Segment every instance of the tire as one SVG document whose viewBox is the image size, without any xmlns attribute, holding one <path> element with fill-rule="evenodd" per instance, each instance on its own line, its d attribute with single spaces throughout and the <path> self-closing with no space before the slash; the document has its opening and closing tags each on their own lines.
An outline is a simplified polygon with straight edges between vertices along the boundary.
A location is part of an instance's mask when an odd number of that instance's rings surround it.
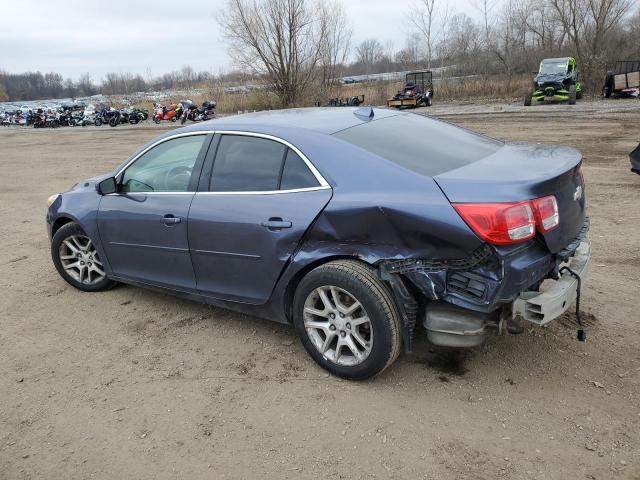
<svg viewBox="0 0 640 480">
<path fill-rule="evenodd" d="M 153 119 L 154 123 L 158 124 L 160 123 L 160 119 L 158 117 L 154 117 Z"/>
<path fill-rule="evenodd" d="M 431 107 L 432 105 L 432 99 L 430 95 L 428 95 L 425 100 L 425 106 L 427 107 Z"/>
<path fill-rule="evenodd" d="M 187 115 L 185 113 L 183 116 L 182 114 L 181 120 L 181 124 L 185 124 L 187 119 Z"/>
<path fill-rule="evenodd" d="M 103 123 L 101 118 L 97 118 L 94 120 L 94 124 L 96 127 L 100 127 L 102 124 Z"/>
<path fill-rule="evenodd" d="M 108 278 L 104 273 L 103 267 L 101 276 L 95 269 L 102 265 L 93 245 L 80 226 L 74 222 L 70 222 L 61 227 L 54 235 L 51 244 L 51 254 L 53 262 L 59 274 L 67 283 L 80 290 L 93 292 L 106 290 L 114 287 L 117 283 Z M 78 259 L 77 263 L 85 262 L 82 267 L 78 267 L 78 272 L 67 263 L 65 268 L 64 262 L 74 262 L 73 251 L 69 246 L 73 246 L 82 256 L 82 260 Z M 83 239 L 79 244 L 74 239 L 82 238 L 87 240 L 89 246 L 86 252 L 77 247 L 85 244 Z M 71 258 L 70 260 L 64 257 L 63 253 L 67 253 Z M 85 276 L 83 281 L 82 270 Z"/>
<path fill-rule="evenodd" d="M 576 98 L 579 99 L 577 100 L 582 99 L 583 93 L 583 91 L 581 90 L 576 92 Z"/>
<path fill-rule="evenodd" d="M 531 106 L 532 102 L 533 90 L 532 88 L 529 88 L 526 93 L 524 99 L 524 106 Z"/>
<path fill-rule="evenodd" d="M 139 118 L 135 115 L 131 115 L 129 119 L 129 123 L 132 125 L 139 123 Z"/>
<path fill-rule="evenodd" d="M 575 85 L 571 85 L 569 88 L 569 94 L 568 103 L 571 105 L 575 105 L 577 96 L 576 89 Z"/>
<path fill-rule="evenodd" d="M 120 123 L 118 118 L 114 117 L 112 117 L 109 121 L 109 126 L 114 127 L 115 127 Z"/>
<path fill-rule="evenodd" d="M 297 287 L 293 303 L 293 323 L 304 347 L 317 364 L 334 375 L 353 380 L 361 380 L 379 374 L 393 363 L 399 355 L 402 341 L 400 315 L 389 288 L 378 279 L 373 268 L 356 260 L 340 260 L 324 264 L 309 272 L 301 281 Z M 361 350 L 358 359 L 352 349 L 344 344 L 339 348 L 342 337 Z M 345 311 L 345 306 L 355 306 L 357 301 L 360 305 L 352 312 Z M 330 307 L 326 306 L 320 291 L 324 291 Z M 330 312 L 325 315 L 315 315 L 309 311 Z M 337 307 L 335 299 L 337 293 L 341 307 Z M 319 328 L 307 327 L 320 324 Z"/>
</svg>

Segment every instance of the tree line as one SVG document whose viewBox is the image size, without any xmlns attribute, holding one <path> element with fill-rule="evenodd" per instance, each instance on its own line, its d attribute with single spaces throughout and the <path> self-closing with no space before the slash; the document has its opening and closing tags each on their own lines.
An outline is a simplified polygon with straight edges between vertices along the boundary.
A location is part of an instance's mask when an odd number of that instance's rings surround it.
<svg viewBox="0 0 640 480">
<path fill-rule="evenodd" d="M 339 77 L 410 69 L 452 66 L 450 74 L 503 75 L 508 76 L 534 71 L 542 57 L 576 56 L 588 89 L 597 90 L 607 69 L 618 59 L 640 59 L 640 9 L 636 0 L 473 0 L 473 15 L 450 8 L 445 0 L 416 0 L 405 8 L 412 25 L 403 45 L 385 44 L 374 38 L 352 45 L 353 26 L 341 0 L 227 0 L 227 4 L 216 17 L 229 47 L 229 54 L 237 70 L 232 73 L 215 75 L 209 72 L 197 72 L 189 67 L 157 77 L 128 73 L 108 73 L 98 84 L 87 73 L 75 81 L 55 73 L 34 72 L 15 74 L 0 71 L 0 101 L 87 96 L 100 93 L 108 95 L 170 89 L 188 89 L 197 86 L 214 86 L 255 81 L 269 84 L 284 106 L 302 104 L 305 96 L 322 97 L 335 87 Z"/>
</svg>

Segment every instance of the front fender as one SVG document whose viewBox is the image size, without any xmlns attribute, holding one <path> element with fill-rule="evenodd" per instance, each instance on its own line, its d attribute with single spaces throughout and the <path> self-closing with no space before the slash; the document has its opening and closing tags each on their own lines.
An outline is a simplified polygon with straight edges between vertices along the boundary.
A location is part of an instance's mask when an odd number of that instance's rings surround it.
<svg viewBox="0 0 640 480">
<path fill-rule="evenodd" d="M 105 268 L 107 275 L 111 274 L 112 271 L 105 252 L 103 248 L 99 232 L 97 226 L 97 217 L 102 196 L 97 193 L 96 188 L 96 184 L 101 179 L 92 179 L 78 184 L 68 191 L 61 194 L 48 209 L 46 217 L 48 230 L 50 239 L 54 236 L 53 226 L 61 219 L 67 219 L 79 224 L 82 229 L 93 242 Z"/>
</svg>

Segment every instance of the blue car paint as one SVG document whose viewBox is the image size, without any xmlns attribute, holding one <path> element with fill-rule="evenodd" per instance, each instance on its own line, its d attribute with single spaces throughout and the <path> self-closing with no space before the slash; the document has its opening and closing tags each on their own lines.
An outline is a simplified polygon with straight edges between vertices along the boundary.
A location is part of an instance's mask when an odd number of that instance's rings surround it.
<svg viewBox="0 0 640 480">
<path fill-rule="evenodd" d="M 203 192 L 185 196 L 192 202 L 192 215 L 186 225 L 192 262 L 203 279 L 202 285 L 193 285 L 187 268 L 182 271 L 183 283 L 156 272 L 148 276 L 134 270 L 127 276 L 115 276 L 97 226 L 97 212 L 102 198 L 96 191 L 96 182 L 113 174 L 88 181 L 61 196 L 50 208 L 47 217 L 49 228 L 60 218 L 76 220 L 95 242 L 109 276 L 125 282 L 165 291 L 226 308 L 281 322 L 290 322 L 290 305 L 295 285 L 302 275 L 316 265 L 334 258 L 357 258 L 376 266 L 399 260 L 459 261 L 470 257 L 484 245 L 454 210 L 449 201 L 475 201 L 491 192 L 503 200 L 524 199 L 554 187 L 552 179 L 531 188 L 530 177 L 511 177 L 526 166 L 523 159 L 541 148 L 504 147 L 499 155 L 518 153 L 514 167 L 503 181 L 504 169 L 493 171 L 495 183 L 487 182 L 488 188 L 474 189 L 464 168 L 476 168 L 473 164 L 433 178 L 418 175 L 329 134 L 371 121 L 365 117 L 354 115 L 353 109 L 301 109 L 293 111 L 265 113 L 218 119 L 167 132 L 144 146 L 117 169 L 158 140 L 180 133 L 204 131 L 242 131 L 274 135 L 293 144 L 307 156 L 331 186 L 331 190 L 316 192 L 304 199 L 292 196 L 278 205 L 285 217 L 299 214 L 304 217 L 303 226 L 286 231 L 262 232 L 269 239 L 263 249 L 247 240 L 234 245 L 210 243 L 216 224 L 223 229 L 237 229 L 249 236 L 258 220 L 273 213 L 259 202 L 252 204 L 239 200 L 236 206 L 239 212 L 252 205 L 251 225 L 243 227 L 231 214 L 223 213 L 208 226 L 206 213 L 212 203 Z M 419 270 L 403 273 L 414 289 L 429 299 L 440 298 L 466 308 L 490 312 L 511 300 L 521 291 L 548 276 L 556 261 L 540 238 L 512 247 L 491 247 L 491 257 L 483 265 L 468 267 L 468 271 L 481 276 L 488 285 L 485 299 L 470 299 L 446 288 L 451 269 Z M 549 152 L 547 156 L 557 163 L 558 172 L 571 164 L 580 166 L 574 151 Z M 135 208 L 105 206 L 104 211 L 115 222 L 121 215 L 135 215 Z M 270 253 L 274 253 L 263 271 L 252 264 Z M 404 114 L 396 111 L 375 110 L 375 119 Z M 482 177 L 486 178 L 494 159 L 487 159 Z M 207 269 L 221 268 L 220 273 L 207 278 Z M 171 245 L 184 251 L 185 243 Z M 143 238 L 132 238 L 132 242 L 144 242 Z M 184 258 L 179 258 L 178 264 L 184 267 Z"/>
</svg>

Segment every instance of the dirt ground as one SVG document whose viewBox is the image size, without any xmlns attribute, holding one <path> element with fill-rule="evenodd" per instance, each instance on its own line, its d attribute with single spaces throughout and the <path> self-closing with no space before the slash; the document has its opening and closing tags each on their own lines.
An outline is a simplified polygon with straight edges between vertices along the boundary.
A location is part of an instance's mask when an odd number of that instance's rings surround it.
<svg viewBox="0 0 640 480">
<path fill-rule="evenodd" d="M 582 299 L 590 336 L 586 343 L 576 342 L 572 313 L 546 328 L 530 327 L 520 336 L 494 337 L 481 348 L 459 355 L 432 349 L 420 333 L 412 355 L 404 356 L 380 377 L 359 384 L 330 377 L 308 358 L 291 328 L 127 286 L 97 294 L 77 292 L 59 278 L 50 260 L 44 218 L 46 196 L 66 189 L 77 181 L 109 170 L 160 130 L 156 127 L 63 129 L 56 130 L 0 129 L 0 212 L 4 221 L 0 234 L 0 479 L 202 479 L 304 478 L 453 479 L 640 479 L 640 212 L 640 176 L 630 173 L 627 154 L 640 142 L 640 100 L 520 108 L 515 105 L 438 105 L 427 111 L 469 128 L 507 140 L 567 144 L 582 150 L 592 228 L 593 268 Z"/>
</svg>

